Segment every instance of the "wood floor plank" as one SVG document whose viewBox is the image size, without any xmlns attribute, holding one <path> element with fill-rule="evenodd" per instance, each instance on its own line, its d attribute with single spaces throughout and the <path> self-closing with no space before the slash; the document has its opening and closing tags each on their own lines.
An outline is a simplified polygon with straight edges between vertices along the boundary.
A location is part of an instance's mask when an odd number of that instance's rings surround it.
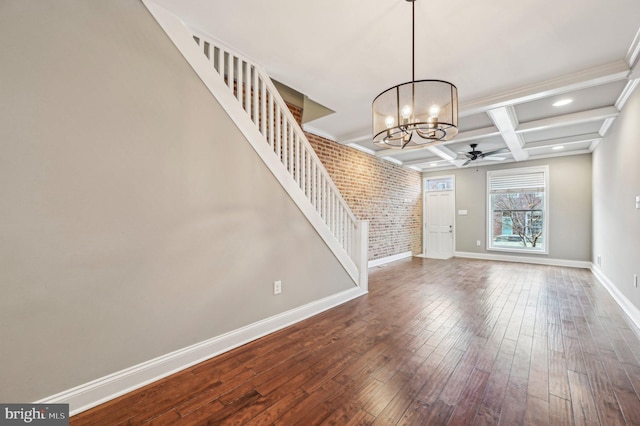
<svg viewBox="0 0 640 426">
<path fill-rule="evenodd" d="M 376 417 L 381 413 L 384 409 L 404 387 L 410 378 L 409 374 L 399 371 L 373 395 L 371 395 L 368 402 L 363 407 L 364 410 Z"/>
<path fill-rule="evenodd" d="M 587 375 L 570 370 L 569 369 L 568 374 L 571 392 L 573 415 L 575 425 L 588 425 L 601 424 L 597 412 L 596 404 L 594 400 L 593 396 Z"/>
<path fill-rule="evenodd" d="M 565 336 L 564 339 L 565 354 L 565 358 L 567 365 L 568 369 L 582 374 L 586 373 L 586 369 L 584 361 L 584 355 L 581 349 L 580 343 L 578 339 Z"/>
<path fill-rule="evenodd" d="M 481 405 L 480 405 L 478 409 L 475 417 L 472 424 L 474 426 L 491 426 L 499 424 L 499 414 L 494 412 L 491 410 Z"/>
<path fill-rule="evenodd" d="M 500 352 L 489 377 L 481 404 L 488 411 L 499 415 L 502 409 L 512 364 L 513 360 L 513 355 Z"/>
<path fill-rule="evenodd" d="M 617 358 L 605 355 L 603 364 L 608 373 L 615 395 L 627 424 L 636 424 L 640 425 L 640 367 L 631 366 L 620 363 Z M 632 376 L 636 382 L 635 386 L 631 380 Z"/>
<path fill-rule="evenodd" d="M 547 400 L 543 400 L 534 396 L 530 395 L 527 397 L 524 424 L 525 425 L 537 426 L 549 424 L 549 403 Z"/>
<path fill-rule="evenodd" d="M 457 425 L 461 426 L 471 424 L 475 418 L 482 399 L 482 396 L 488 380 L 489 375 L 485 370 L 474 369 L 471 373 L 461 396 L 455 407 L 448 424 L 452 426 Z"/>
<path fill-rule="evenodd" d="M 528 394 L 541 400 L 548 401 L 549 389 L 549 353 L 547 345 L 547 340 L 546 336 L 534 334 L 533 338 L 530 367 L 528 385 Z"/>
<path fill-rule="evenodd" d="M 615 323 L 611 318 L 605 317 L 601 317 L 601 322 L 617 356 L 620 361 L 631 365 L 640 366 L 638 359 L 629 346 L 625 338 L 620 333 L 620 331 Z"/>
<path fill-rule="evenodd" d="M 412 258 L 371 269 L 368 294 L 235 349 L 71 418 L 71 425 L 186 425 L 197 424 L 236 425 L 395 424 L 418 425 L 521 425 L 640 424 L 640 340 L 613 299 L 588 270 L 455 258 L 446 261 Z"/>
<path fill-rule="evenodd" d="M 245 422 L 245 425 L 250 426 L 256 426 L 268 424 L 272 424 L 304 399 L 308 397 L 308 394 L 298 387 L 292 392 L 287 394 L 258 414 Z"/>
<path fill-rule="evenodd" d="M 477 337 L 469 345 L 464 352 L 460 361 L 456 366 L 450 378 L 447 382 L 446 386 L 439 395 L 439 399 L 448 404 L 455 406 L 458 402 L 462 394 L 465 390 L 474 370 L 480 352 L 486 343 L 485 339 Z"/>
<path fill-rule="evenodd" d="M 602 363 L 599 358 L 590 354 L 585 354 L 585 363 L 591 387 L 600 419 L 604 424 L 619 425 L 624 425 L 625 421 L 622 414 L 611 383 Z"/>
<path fill-rule="evenodd" d="M 555 395 L 551 395 L 549 403 L 549 424 L 555 426 L 574 426 L 574 420 L 572 410 L 571 401 L 567 399 L 561 398 Z"/>
<path fill-rule="evenodd" d="M 407 409 L 404 416 L 397 424 L 406 426 L 413 425 L 432 425 L 436 426 L 441 425 L 447 425 L 453 411 L 454 407 L 447 404 L 439 400 L 437 400 L 432 403 L 428 404 L 415 403 Z"/>
<path fill-rule="evenodd" d="M 564 353 L 558 352 L 551 350 L 548 355 L 549 355 L 549 393 L 563 399 L 570 400 L 571 398 L 567 372 L 568 370 L 565 358 Z"/>
</svg>

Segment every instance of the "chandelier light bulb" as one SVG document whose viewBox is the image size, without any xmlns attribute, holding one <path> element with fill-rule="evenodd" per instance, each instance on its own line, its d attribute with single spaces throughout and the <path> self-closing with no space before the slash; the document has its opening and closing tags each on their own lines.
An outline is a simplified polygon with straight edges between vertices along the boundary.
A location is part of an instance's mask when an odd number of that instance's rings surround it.
<svg viewBox="0 0 640 426">
<path fill-rule="evenodd" d="M 429 110 L 429 114 L 431 118 L 432 117 L 437 118 L 440 112 L 440 107 L 436 105 L 432 105 Z"/>
<path fill-rule="evenodd" d="M 402 109 L 401 113 L 402 117 L 402 118 L 407 119 L 411 116 L 412 110 L 411 106 L 407 105 L 405 105 Z"/>
<path fill-rule="evenodd" d="M 386 119 L 385 117 L 384 123 L 387 127 L 388 129 L 392 128 L 395 123 L 396 125 L 396 120 L 394 120 L 392 116 L 388 115 Z"/>
</svg>

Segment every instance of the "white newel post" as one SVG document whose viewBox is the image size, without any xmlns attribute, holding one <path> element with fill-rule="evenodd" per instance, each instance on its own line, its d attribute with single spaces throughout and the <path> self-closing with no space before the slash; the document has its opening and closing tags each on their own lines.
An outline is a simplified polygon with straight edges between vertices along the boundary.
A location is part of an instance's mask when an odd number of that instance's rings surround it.
<svg viewBox="0 0 640 426">
<path fill-rule="evenodd" d="M 368 244 L 369 222 L 366 220 L 357 221 L 356 238 L 356 253 L 357 265 L 359 273 L 359 286 L 362 291 L 368 292 Z"/>
</svg>

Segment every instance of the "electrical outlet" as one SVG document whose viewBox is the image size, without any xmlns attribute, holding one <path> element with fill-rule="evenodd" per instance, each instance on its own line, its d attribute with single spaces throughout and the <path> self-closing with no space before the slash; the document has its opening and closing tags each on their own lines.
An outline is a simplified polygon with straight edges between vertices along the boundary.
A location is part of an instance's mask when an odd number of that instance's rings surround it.
<svg viewBox="0 0 640 426">
<path fill-rule="evenodd" d="M 273 289 L 274 295 L 280 294 L 282 291 L 282 282 L 280 281 L 275 281 L 273 284 Z"/>
<path fill-rule="evenodd" d="M 479 248 L 481 245 L 481 240 L 477 240 L 476 243 L 476 244 Z"/>
</svg>

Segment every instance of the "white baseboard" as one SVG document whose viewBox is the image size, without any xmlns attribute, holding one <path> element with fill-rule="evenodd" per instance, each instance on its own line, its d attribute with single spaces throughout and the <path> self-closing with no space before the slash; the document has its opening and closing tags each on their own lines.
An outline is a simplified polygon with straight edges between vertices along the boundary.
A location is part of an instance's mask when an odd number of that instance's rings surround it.
<svg viewBox="0 0 640 426">
<path fill-rule="evenodd" d="M 34 403 L 41 404 L 66 403 L 70 404 L 70 415 L 74 415 L 194 365 L 293 324 L 363 295 L 367 292 L 356 287 L 268 318 L 238 329 L 117 372 L 40 400 Z"/>
<path fill-rule="evenodd" d="M 400 253 L 395 255 L 389 256 L 383 258 L 377 259 L 372 260 L 368 262 L 368 266 L 369 268 L 392 262 L 410 257 L 412 257 L 412 253 L 413 252 L 409 251 L 408 252 Z"/>
<path fill-rule="evenodd" d="M 630 301 L 626 297 L 604 274 L 600 268 L 596 265 L 592 263 L 591 268 L 592 273 L 611 295 L 618 304 L 637 328 L 636 333 L 640 328 L 640 310 Z"/>
<path fill-rule="evenodd" d="M 530 257 L 526 257 L 484 253 L 460 252 L 453 253 L 456 257 L 476 259 L 501 261 L 537 264 L 546 265 L 571 267 L 589 269 L 591 268 L 591 262 L 570 260 Z"/>
</svg>

